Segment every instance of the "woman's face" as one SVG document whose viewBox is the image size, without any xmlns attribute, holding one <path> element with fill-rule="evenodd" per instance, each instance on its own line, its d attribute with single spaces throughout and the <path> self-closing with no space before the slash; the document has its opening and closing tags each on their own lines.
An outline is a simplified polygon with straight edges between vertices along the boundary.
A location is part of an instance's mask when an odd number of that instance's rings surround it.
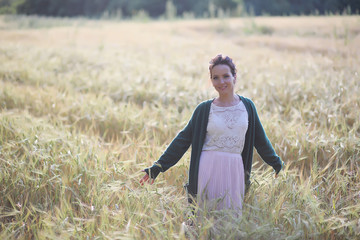
<svg viewBox="0 0 360 240">
<path fill-rule="evenodd" d="M 211 80 L 214 87 L 217 92 L 221 95 L 233 94 L 234 92 L 234 87 L 236 80 L 236 76 L 232 76 L 231 70 L 229 66 L 224 64 L 221 64 L 214 66 L 211 71 Z"/>
</svg>

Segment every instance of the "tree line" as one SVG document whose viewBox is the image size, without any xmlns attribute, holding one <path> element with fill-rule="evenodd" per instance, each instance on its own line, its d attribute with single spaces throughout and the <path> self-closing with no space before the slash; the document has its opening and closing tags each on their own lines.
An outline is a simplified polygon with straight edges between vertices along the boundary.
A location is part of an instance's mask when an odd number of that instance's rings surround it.
<svg viewBox="0 0 360 240">
<path fill-rule="evenodd" d="M 247 14 L 256 15 L 290 15 L 329 14 L 343 13 L 344 11 L 348 14 L 359 14 L 360 8 L 360 0 L 195 0 L 112 0 L 0 0 L 0 14 L 17 14 L 68 17 L 84 16 L 97 18 L 106 16 L 111 17 L 130 18 L 137 14 L 141 13 L 153 18 L 166 17 L 182 17 L 186 16 L 199 17 L 212 17 L 226 14 L 230 16 L 239 16 Z"/>
</svg>

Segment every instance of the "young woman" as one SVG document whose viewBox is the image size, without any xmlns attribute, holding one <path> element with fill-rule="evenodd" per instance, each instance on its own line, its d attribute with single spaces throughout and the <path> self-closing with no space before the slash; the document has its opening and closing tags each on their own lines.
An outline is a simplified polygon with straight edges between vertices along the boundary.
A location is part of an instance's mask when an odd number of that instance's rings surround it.
<svg viewBox="0 0 360 240">
<path fill-rule="evenodd" d="M 140 181 L 141 183 L 148 182 L 152 184 L 160 172 L 164 172 L 179 161 L 191 144 L 192 148 L 189 173 L 189 181 L 187 185 L 187 190 L 190 195 L 189 202 L 197 200 L 200 206 L 206 201 L 213 202 L 216 209 L 234 209 L 241 212 L 245 190 L 250 184 L 250 177 L 254 147 L 265 162 L 274 168 L 276 176 L 283 167 L 283 163 L 280 158 L 275 152 L 262 126 L 253 102 L 249 99 L 235 94 L 234 87 L 237 79 L 236 68 L 231 58 L 227 56 L 218 55 L 211 60 L 209 68 L 212 85 L 219 94 L 216 98 L 202 102 L 196 107 L 191 118 L 183 130 L 178 133 L 161 157 L 150 167 L 144 170 L 146 173 Z"/>
</svg>

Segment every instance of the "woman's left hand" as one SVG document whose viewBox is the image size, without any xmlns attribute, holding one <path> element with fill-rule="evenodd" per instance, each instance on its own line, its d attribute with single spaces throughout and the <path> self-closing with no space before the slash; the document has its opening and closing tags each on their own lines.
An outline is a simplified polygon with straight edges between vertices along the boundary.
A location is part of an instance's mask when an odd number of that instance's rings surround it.
<svg viewBox="0 0 360 240">
<path fill-rule="evenodd" d="M 275 171 L 275 178 L 278 178 L 279 172 L 284 169 L 285 165 L 285 164 L 282 160 L 281 163 L 281 169 L 277 171 Z"/>
</svg>

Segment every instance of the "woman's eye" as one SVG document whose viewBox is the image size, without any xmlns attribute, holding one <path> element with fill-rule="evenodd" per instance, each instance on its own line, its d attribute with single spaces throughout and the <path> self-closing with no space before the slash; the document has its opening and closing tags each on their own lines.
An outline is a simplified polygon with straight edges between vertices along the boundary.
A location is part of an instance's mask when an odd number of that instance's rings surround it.
<svg viewBox="0 0 360 240">
<path fill-rule="evenodd" d="M 213 77 L 214 80 L 217 80 L 219 78 L 217 77 Z"/>
</svg>

